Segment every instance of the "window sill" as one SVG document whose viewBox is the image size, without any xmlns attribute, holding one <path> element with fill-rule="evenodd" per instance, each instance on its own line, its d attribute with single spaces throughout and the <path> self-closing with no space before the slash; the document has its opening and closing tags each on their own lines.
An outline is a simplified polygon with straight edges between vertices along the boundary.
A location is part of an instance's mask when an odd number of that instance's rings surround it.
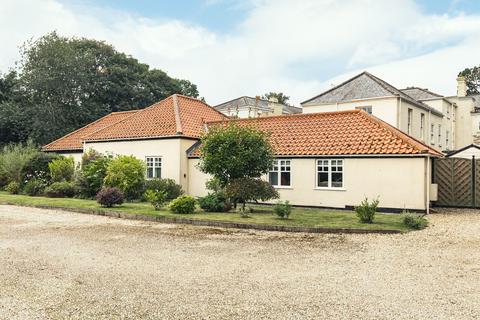
<svg viewBox="0 0 480 320">
<path fill-rule="evenodd" d="M 318 190 L 333 191 L 346 191 L 346 189 L 342 187 L 342 188 L 325 187 L 315 187 L 314 190 Z"/>
<path fill-rule="evenodd" d="M 271 186 L 275 189 L 293 189 L 293 187 L 291 186 Z"/>
</svg>

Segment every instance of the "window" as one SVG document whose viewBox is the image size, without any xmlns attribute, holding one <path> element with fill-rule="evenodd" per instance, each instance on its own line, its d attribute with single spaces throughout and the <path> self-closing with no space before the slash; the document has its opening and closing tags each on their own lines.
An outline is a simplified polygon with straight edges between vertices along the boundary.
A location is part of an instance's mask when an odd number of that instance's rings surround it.
<svg viewBox="0 0 480 320">
<path fill-rule="evenodd" d="M 446 146 L 448 150 L 449 147 L 449 137 L 450 133 L 447 129 L 446 134 Z"/>
<path fill-rule="evenodd" d="M 434 137 L 434 124 L 431 125 L 430 140 L 431 144 L 433 145 L 435 144 Z"/>
<path fill-rule="evenodd" d="M 412 133 L 412 122 L 413 110 L 409 108 L 408 111 L 407 128 L 407 132 L 410 136 Z"/>
<path fill-rule="evenodd" d="M 442 145 L 442 139 L 441 128 L 441 124 L 439 124 L 438 127 L 438 144 L 440 148 Z"/>
<path fill-rule="evenodd" d="M 146 157 L 147 177 L 147 179 L 160 178 L 161 178 L 161 157 Z"/>
<path fill-rule="evenodd" d="M 425 114 L 423 113 L 421 113 L 420 120 L 420 130 L 421 140 L 424 140 L 425 138 Z"/>
<path fill-rule="evenodd" d="M 354 108 L 357 110 L 362 110 L 370 114 L 372 114 L 372 106 L 361 106 Z"/>
<path fill-rule="evenodd" d="M 269 181 L 272 186 L 281 187 L 287 187 L 291 186 L 291 160 L 284 160 L 278 159 L 280 160 L 274 160 L 272 168 L 269 173 Z"/>
<path fill-rule="evenodd" d="M 343 188 L 343 160 L 321 160 L 317 160 L 317 183 L 316 187 L 321 188 Z"/>
</svg>

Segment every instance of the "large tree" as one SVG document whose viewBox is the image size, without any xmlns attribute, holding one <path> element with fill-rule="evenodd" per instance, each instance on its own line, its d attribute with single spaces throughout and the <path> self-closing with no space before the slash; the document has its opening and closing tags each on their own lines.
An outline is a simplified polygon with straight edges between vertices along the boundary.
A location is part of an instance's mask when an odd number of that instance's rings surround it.
<svg viewBox="0 0 480 320">
<path fill-rule="evenodd" d="M 35 142 L 43 144 L 74 130 L 110 112 L 143 108 L 174 93 L 178 93 L 198 97 L 198 91 L 195 85 L 186 80 L 174 79 L 159 69 L 150 69 L 148 65 L 139 62 L 134 58 L 118 51 L 106 42 L 82 38 L 65 38 L 54 32 L 33 41 L 29 41 L 21 48 L 21 58 L 18 65 L 18 73 L 8 74 L 0 79 L 0 121 L 15 123 L 26 114 L 29 120 L 20 126 L 22 133 L 18 138 L 2 134 L 0 143 L 31 137 Z M 11 83 L 18 84 L 21 99 L 12 94 Z"/>
<path fill-rule="evenodd" d="M 268 92 L 270 93 L 265 93 L 262 97 L 262 99 L 268 100 L 272 98 L 275 98 L 280 103 L 287 105 L 289 104 L 288 102 L 290 98 L 290 97 L 281 92 Z"/>
<path fill-rule="evenodd" d="M 465 78 L 467 85 L 467 93 L 468 95 L 479 94 L 480 92 L 480 66 L 473 66 L 475 67 L 465 69 L 459 73 L 459 76 L 463 76 Z"/>
</svg>

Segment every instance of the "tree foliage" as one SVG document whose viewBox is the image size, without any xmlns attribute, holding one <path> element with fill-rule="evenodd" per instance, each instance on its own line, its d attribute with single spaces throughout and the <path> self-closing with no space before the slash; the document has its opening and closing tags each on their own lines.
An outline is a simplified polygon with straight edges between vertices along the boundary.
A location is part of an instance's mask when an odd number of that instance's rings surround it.
<svg viewBox="0 0 480 320">
<path fill-rule="evenodd" d="M 89 123 L 110 112 L 144 108 L 172 94 L 177 93 L 198 97 L 197 86 L 187 80 L 170 78 L 163 70 L 150 69 L 148 65 L 141 63 L 134 58 L 118 51 L 112 46 L 102 41 L 82 38 L 71 38 L 63 37 L 54 32 L 46 35 L 37 40 L 27 41 L 21 49 L 18 72 L 13 71 L 0 77 L 0 144 L 13 141 L 24 141 L 29 137 L 39 144 L 44 144 Z"/>
<path fill-rule="evenodd" d="M 467 85 L 467 95 L 471 95 L 478 94 L 480 93 L 480 66 L 473 66 L 475 67 L 465 69 L 459 73 L 459 76 L 463 76 L 465 78 Z"/>
<path fill-rule="evenodd" d="M 290 97 L 281 92 L 268 92 L 270 93 L 265 93 L 262 97 L 262 99 L 268 100 L 271 98 L 276 98 L 279 103 L 287 105 L 289 104 L 288 102 L 290 98 Z"/>
<path fill-rule="evenodd" d="M 145 184 L 145 173 L 146 169 L 144 161 L 138 159 L 133 156 L 119 156 L 109 162 L 104 180 L 104 186 L 117 188 L 122 191 L 126 199 L 131 200 L 139 199 L 143 192 Z"/>
<path fill-rule="evenodd" d="M 270 170 L 273 159 L 273 151 L 265 133 L 253 128 L 237 126 L 233 124 L 226 126 L 213 126 L 202 138 L 201 156 L 199 167 L 203 172 L 211 175 L 218 180 L 222 187 L 227 186 L 232 180 L 248 177 L 255 178 L 267 173 Z"/>
<path fill-rule="evenodd" d="M 251 201 L 259 201 L 257 200 L 265 201 L 280 198 L 278 193 L 269 182 L 256 178 L 246 177 L 241 178 L 237 179 L 231 181 L 226 188 L 226 193 L 233 202 L 234 204 L 241 203 L 242 205 L 241 211 L 245 214 L 245 203 Z"/>
</svg>

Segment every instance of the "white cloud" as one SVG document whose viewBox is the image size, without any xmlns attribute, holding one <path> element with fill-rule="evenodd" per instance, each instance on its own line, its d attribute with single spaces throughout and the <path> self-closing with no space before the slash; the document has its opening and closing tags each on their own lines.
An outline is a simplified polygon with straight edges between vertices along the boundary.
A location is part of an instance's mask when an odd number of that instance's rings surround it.
<svg viewBox="0 0 480 320">
<path fill-rule="evenodd" d="M 290 95 L 296 104 L 354 73 L 367 69 L 399 87 L 409 85 L 425 86 L 442 93 L 454 93 L 455 77 L 460 69 L 480 63 L 477 59 L 480 40 L 480 17 L 472 15 L 430 15 L 422 11 L 413 0 L 376 1 L 372 0 L 303 0 L 252 1 L 252 8 L 245 20 L 239 23 L 233 34 L 216 34 L 203 27 L 180 20 L 154 20 L 118 11 L 108 11 L 104 8 L 67 7 L 56 0 L 0 0 L 0 40 L 3 45 L 0 51 L 0 70 L 5 71 L 18 57 L 18 46 L 29 37 L 37 37 L 55 29 L 66 35 L 86 36 L 108 41 L 119 49 L 154 67 L 161 68 L 173 76 L 187 78 L 198 84 L 201 93 L 213 104 L 242 95 L 253 95 L 272 90 L 280 90 Z M 333 64 L 340 75 L 330 80 L 318 72 Z M 294 73 L 296 64 L 311 66 Z"/>
</svg>

